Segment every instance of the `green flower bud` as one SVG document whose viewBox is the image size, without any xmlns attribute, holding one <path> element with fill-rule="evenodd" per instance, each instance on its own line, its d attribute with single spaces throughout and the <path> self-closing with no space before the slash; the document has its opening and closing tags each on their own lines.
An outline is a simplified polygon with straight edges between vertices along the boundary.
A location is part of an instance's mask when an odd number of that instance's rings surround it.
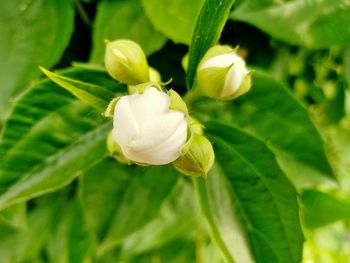
<svg viewBox="0 0 350 263">
<path fill-rule="evenodd" d="M 173 162 L 174 167 L 183 174 L 190 176 L 206 176 L 212 166 L 214 162 L 215 157 L 212 145 L 206 137 L 200 134 L 194 133 L 192 134 L 191 143 L 188 150 Z"/>
<path fill-rule="evenodd" d="M 183 66 L 184 71 L 187 71 L 188 67 L 189 57 L 189 53 L 188 53 L 182 58 L 181 62 L 182 68 Z"/>
<path fill-rule="evenodd" d="M 161 83 L 161 76 L 159 72 L 155 69 L 153 67 L 149 67 L 149 78 L 151 82 L 154 82 Z"/>
<path fill-rule="evenodd" d="M 206 96 L 222 100 L 229 100 L 237 97 L 249 91 L 251 87 L 251 72 L 246 67 L 245 61 L 237 54 L 236 50 L 230 47 L 217 45 L 209 49 L 199 64 L 197 71 L 197 86 Z"/>
<path fill-rule="evenodd" d="M 113 78 L 117 80 L 125 83 L 130 85 L 134 85 L 142 83 L 149 81 L 149 70 L 145 54 L 141 48 L 138 44 L 132 41 L 128 40 L 117 40 L 112 42 L 106 41 L 105 61 L 105 65 L 108 72 Z"/>
</svg>

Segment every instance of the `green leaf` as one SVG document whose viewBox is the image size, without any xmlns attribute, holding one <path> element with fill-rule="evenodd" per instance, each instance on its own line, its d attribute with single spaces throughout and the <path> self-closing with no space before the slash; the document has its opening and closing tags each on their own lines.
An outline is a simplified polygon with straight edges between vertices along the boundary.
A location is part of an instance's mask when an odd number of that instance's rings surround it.
<svg viewBox="0 0 350 263">
<path fill-rule="evenodd" d="M 116 262 L 139 263 L 178 263 L 182 262 L 191 263 L 196 263 L 195 259 L 197 255 L 195 253 L 195 245 L 193 241 L 185 239 L 177 239 L 173 241 L 168 243 L 161 247 L 156 248 L 153 250 L 143 254 L 137 256 L 130 259 L 126 261 L 121 258 L 118 250 L 114 251 L 99 258 L 93 262 L 100 263 Z M 217 261 L 210 261 L 210 263 L 220 263 Z"/>
<path fill-rule="evenodd" d="M 289 1 L 268 1 L 255 2 L 251 1 L 245 1 L 237 8 L 233 12 L 230 16 L 233 19 L 250 23 L 274 37 L 292 44 L 303 45 L 312 48 L 327 48 L 332 46 L 345 44 L 350 41 L 350 33 L 347 26 L 350 22 L 350 12 L 348 8 L 344 8 L 349 4 L 346 0 L 325 0 L 308 2 L 303 0 Z"/>
<path fill-rule="evenodd" d="M 135 232 L 124 241 L 121 251 L 122 257 L 127 259 L 133 256 L 151 251 L 168 243 L 179 238 L 190 238 L 199 232 L 199 223 L 197 210 L 195 206 L 195 201 L 193 187 L 182 178 L 180 178 L 170 194 L 164 201 L 157 216 L 151 221 L 139 230 Z"/>
<path fill-rule="evenodd" d="M 41 71 L 49 78 L 57 84 L 70 92 L 79 99 L 83 102 L 93 107 L 99 111 L 104 112 L 107 108 L 109 103 L 115 98 L 115 94 L 111 90 L 104 87 L 84 82 L 63 76 L 54 73 L 49 71 L 44 68 L 40 67 Z M 120 86 L 120 90 L 126 86 L 122 84 L 117 82 L 116 81 L 116 86 Z"/>
<path fill-rule="evenodd" d="M 0 210 L 12 205 L 45 193 L 54 191 L 68 184 L 83 171 L 106 156 L 107 152 L 105 145 L 106 138 L 111 126 L 99 113 L 77 100 L 66 91 L 49 80 L 44 80 L 35 84 L 17 100 L 14 108 L 9 118 L 5 124 L 0 142 L 0 155 L 2 159 L 0 166 Z M 64 71 L 65 76 L 108 88 L 115 93 L 117 87 L 114 81 L 105 72 L 79 69 Z"/>
<path fill-rule="evenodd" d="M 56 215 L 55 215 L 58 220 L 54 220 L 50 237 L 47 247 L 50 260 L 51 263 L 70 262 L 83 262 L 92 246 L 92 235 L 88 232 L 81 204 L 77 200 L 73 199 L 65 203 Z"/>
<path fill-rule="evenodd" d="M 245 133 L 230 126 L 215 122 L 210 122 L 206 124 L 208 136 L 213 140 L 213 144 L 216 151 L 216 168 L 208 176 L 208 184 L 202 178 L 198 178 L 197 188 L 204 212 L 213 230 L 214 239 L 219 239 L 232 256 L 236 258 L 238 262 L 252 262 L 247 251 L 242 255 L 246 249 L 238 247 L 243 246 L 244 240 L 240 234 L 246 234 L 255 258 L 256 262 L 267 262 L 296 263 L 301 261 L 303 238 L 299 222 L 299 211 L 296 191 L 280 169 L 275 159 L 274 155 L 264 143 Z"/>
<path fill-rule="evenodd" d="M 194 0 L 190 1 L 184 0 L 169 0 L 165 1 L 161 0 L 142 0 L 142 4 L 148 17 L 156 29 L 163 34 L 176 43 L 189 44 L 195 27 L 195 19 L 198 15 L 203 4 L 204 0 Z"/>
<path fill-rule="evenodd" d="M 50 229 L 54 211 L 58 208 L 56 202 L 51 202 L 51 204 L 37 207 L 30 212 L 28 216 L 28 225 L 29 227 L 20 231 L 9 228 L 3 227 L 0 228 L 0 262 L 34 262 L 33 259 L 36 258 L 50 235 Z"/>
<path fill-rule="evenodd" d="M 192 38 L 189 51 L 189 57 L 188 68 L 186 78 L 187 84 L 187 88 L 190 89 L 192 88 L 195 77 L 196 71 L 197 66 L 207 50 L 216 43 L 219 39 L 221 33 L 225 24 L 231 8 L 235 0 L 206 0 L 203 5 L 201 9 L 200 13 L 197 19 L 195 29 Z"/>
<path fill-rule="evenodd" d="M 4 210 L 0 212 L 0 221 L 4 222 L 8 225 L 15 228 L 22 229 L 26 228 L 27 226 L 27 216 L 26 203 L 22 203 L 17 205 L 16 205 Z"/>
<path fill-rule="evenodd" d="M 143 263 L 156 262 L 177 263 L 182 262 L 195 263 L 195 257 L 196 257 L 194 248 L 195 244 L 191 241 L 184 239 L 177 239 L 159 248 L 134 258 L 130 263 Z"/>
<path fill-rule="evenodd" d="M 88 223 L 102 241 L 97 250 L 99 257 L 114 248 L 122 245 L 124 240 L 131 234 L 140 228 L 152 219 L 157 213 L 163 201 L 169 194 L 171 190 L 176 184 L 178 177 L 178 173 L 170 166 L 155 166 L 143 168 L 121 164 L 112 159 L 108 158 L 89 170 L 84 176 L 82 184 L 82 199 L 87 216 Z"/>
<path fill-rule="evenodd" d="M 329 195 L 318 191 L 310 189 L 311 190 L 306 190 L 301 193 L 301 199 L 303 206 L 303 214 L 305 226 L 308 228 L 314 228 L 321 227 L 339 220 L 350 219 L 350 204 L 340 201 Z"/>
<path fill-rule="evenodd" d="M 219 119 L 225 122 L 233 124 L 243 129 L 266 142 L 271 149 L 276 153 L 279 163 L 283 170 L 298 187 L 304 187 L 308 185 L 314 185 L 326 180 L 333 181 L 334 175 L 324 150 L 324 143 L 313 123 L 307 111 L 282 84 L 276 81 L 268 75 L 257 70 L 253 75 L 253 87 L 247 94 L 230 102 L 220 102 L 211 100 L 201 101 L 193 105 L 193 112 L 198 114 L 198 118 L 203 120 L 208 119 Z"/>
<path fill-rule="evenodd" d="M 103 63 L 104 59 L 104 54 L 105 48 L 104 39 L 108 39 L 112 41 L 118 39 L 128 39 L 136 41 L 143 49 L 147 56 L 160 49 L 166 43 L 166 38 L 155 30 L 153 26 L 145 14 L 141 4 L 141 0 L 128 0 L 114 1 L 104 0 L 99 3 L 93 33 L 93 49 L 90 61 L 94 63 Z"/>
<path fill-rule="evenodd" d="M 24 88 L 25 85 L 34 78 L 39 76 L 40 72 L 37 69 L 37 65 L 42 65 L 48 68 L 52 67 L 59 60 L 69 41 L 73 29 L 74 15 L 74 11 L 72 1 L 68 0 L 39 0 L 33 1 L 14 0 L 10 1 L 5 1 L 1 4 L 0 17 L 0 79 L 1 86 L 0 89 L 1 94 L 0 99 L 0 116 L 2 118 L 7 108 L 10 96 Z"/>
</svg>

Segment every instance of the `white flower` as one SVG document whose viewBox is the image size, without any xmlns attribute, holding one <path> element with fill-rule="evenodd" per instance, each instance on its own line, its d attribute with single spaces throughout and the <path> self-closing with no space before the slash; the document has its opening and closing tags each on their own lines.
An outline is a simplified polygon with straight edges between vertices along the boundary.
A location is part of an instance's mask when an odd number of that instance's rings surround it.
<svg viewBox="0 0 350 263">
<path fill-rule="evenodd" d="M 232 48 L 225 46 L 215 46 L 209 50 L 202 60 L 197 71 L 197 79 L 199 87 L 203 90 L 206 95 L 218 99 L 232 99 L 246 93 L 251 87 L 250 72 L 246 67 L 246 63 Z"/>
<path fill-rule="evenodd" d="M 135 94 L 121 97 L 116 104 L 114 111 L 114 116 L 112 136 L 121 149 L 125 157 L 135 162 L 147 164 L 160 165 L 170 163 L 177 159 L 181 155 L 181 150 L 187 139 L 187 123 L 184 112 L 169 109 L 170 103 L 170 97 L 165 93 L 158 90 L 157 88 L 151 86 L 146 88 L 142 94 L 136 92 Z"/>
</svg>

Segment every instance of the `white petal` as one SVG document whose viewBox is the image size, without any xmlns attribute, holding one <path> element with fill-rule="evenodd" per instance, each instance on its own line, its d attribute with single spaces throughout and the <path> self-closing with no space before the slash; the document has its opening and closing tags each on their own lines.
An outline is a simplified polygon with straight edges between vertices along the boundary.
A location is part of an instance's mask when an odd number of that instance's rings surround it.
<svg viewBox="0 0 350 263">
<path fill-rule="evenodd" d="M 112 135 L 115 141 L 119 144 L 121 148 L 129 143 L 133 138 L 137 138 L 140 134 L 140 129 L 136 119 L 132 111 L 128 99 L 128 95 L 120 98 L 115 107 L 115 111 L 113 123 L 113 130 Z"/>
<path fill-rule="evenodd" d="M 151 164 L 166 164 L 171 162 L 175 160 L 180 156 L 181 150 L 187 139 L 187 123 L 184 119 L 173 132 L 173 133 L 163 141 L 158 144 L 148 148 L 144 147 L 143 149 L 138 148 L 136 152 L 135 147 L 131 147 L 133 152 L 132 154 L 137 156 L 141 162 L 145 162 Z"/>
<path fill-rule="evenodd" d="M 169 110 L 170 100 L 169 96 L 164 93 L 152 87 L 145 89 L 143 94 L 135 94 L 123 97 L 118 101 L 115 109 L 114 122 L 113 137 L 120 146 L 125 156 L 133 161 L 151 164 L 164 164 L 172 162 L 179 157 L 181 150 L 187 139 L 187 123 L 184 113 L 174 110 Z"/>
<path fill-rule="evenodd" d="M 237 58 L 233 65 L 230 69 L 226 76 L 224 87 L 220 95 L 221 97 L 225 97 L 233 95 L 239 88 L 242 84 L 245 77 L 249 72 L 246 67 L 243 59 L 239 58 L 238 60 Z"/>
<path fill-rule="evenodd" d="M 238 57 L 235 53 L 231 53 L 229 54 L 225 54 L 216 56 L 211 58 L 207 60 L 201 65 L 200 70 L 207 68 L 214 67 L 227 67 L 233 64 L 237 58 Z"/>
</svg>

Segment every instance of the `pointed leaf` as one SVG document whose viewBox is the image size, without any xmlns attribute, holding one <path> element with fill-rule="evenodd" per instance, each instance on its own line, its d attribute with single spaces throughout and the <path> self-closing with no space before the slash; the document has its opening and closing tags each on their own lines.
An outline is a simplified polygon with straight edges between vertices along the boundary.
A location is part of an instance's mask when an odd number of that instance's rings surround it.
<svg viewBox="0 0 350 263">
<path fill-rule="evenodd" d="M 41 71 L 49 78 L 57 84 L 70 92 L 79 99 L 83 102 L 93 107 L 99 111 L 104 112 L 108 106 L 109 102 L 115 98 L 115 94 L 110 90 L 104 87 L 84 82 L 70 78 L 51 72 L 44 68 L 40 67 Z M 120 83 L 116 82 L 116 86 L 124 87 L 124 85 Z"/>
<path fill-rule="evenodd" d="M 195 77 L 196 71 L 197 66 L 207 50 L 216 43 L 219 39 L 221 33 L 225 24 L 229 13 L 234 2 L 234 0 L 206 0 L 203 5 L 197 20 L 194 32 L 192 36 L 189 52 L 189 59 L 186 79 L 187 83 L 187 88 L 190 89 L 192 88 Z"/>
<path fill-rule="evenodd" d="M 0 118 L 4 117 L 9 100 L 9 98 L 22 89 L 34 78 L 38 77 L 41 73 L 37 69 L 37 65 L 42 65 L 49 68 L 58 62 L 68 44 L 73 30 L 74 16 L 74 7 L 71 0 L 38 0 L 32 1 L 13 0 L 9 1 L 2 1 L 0 12 L 0 84 Z"/>
<path fill-rule="evenodd" d="M 285 86 L 275 80 L 267 74 L 257 70 L 253 75 L 253 85 L 251 90 L 245 95 L 230 102 L 220 102 L 211 100 L 199 101 L 194 106 L 193 112 L 197 114 L 199 119 L 219 119 L 232 124 L 241 128 L 266 142 L 271 149 L 276 153 L 279 163 L 283 170 L 298 187 L 304 187 L 307 185 L 313 185 L 325 181 L 333 181 L 335 177 L 325 152 L 324 143 L 319 133 L 310 117 L 306 108 L 299 103 L 287 89 Z"/>
<path fill-rule="evenodd" d="M 340 201 L 329 195 L 325 193 L 320 192 L 316 190 L 310 190 L 302 191 L 301 198 L 303 206 L 303 214 L 305 226 L 309 228 L 315 228 L 323 226 L 334 222 L 340 220 L 350 219 L 350 204 Z"/>
<path fill-rule="evenodd" d="M 111 126 L 99 113 L 77 100 L 65 90 L 59 87 L 50 80 L 43 80 L 33 85 L 29 91 L 24 94 L 18 99 L 12 112 L 3 129 L 0 144 L 0 155 L 2 159 L 0 163 L 0 210 L 13 204 L 24 201 L 36 196 L 53 191 L 68 184 L 85 169 L 105 156 L 107 152 L 105 145 L 106 138 Z M 107 88 L 114 92 L 117 87 L 114 82 L 105 72 L 79 69 L 73 69 L 62 73 L 67 77 L 77 79 Z"/>
<path fill-rule="evenodd" d="M 246 233 L 246 239 L 249 243 L 256 262 L 268 262 L 297 263 L 301 261 L 303 237 L 299 221 L 299 211 L 296 191 L 278 166 L 273 154 L 264 143 L 230 126 L 215 122 L 208 122 L 206 126 L 208 135 L 212 139 L 216 153 L 216 168 L 208 177 L 208 184 L 203 179 L 199 179 L 199 193 L 200 200 L 206 200 L 205 211 L 213 219 L 213 224 L 218 229 L 217 233 L 232 256 L 241 259 L 237 262 L 250 262 L 248 252 L 242 256 L 242 249 L 236 246 L 238 242 L 242 247 L 242 234 Z"/>
</svg>

